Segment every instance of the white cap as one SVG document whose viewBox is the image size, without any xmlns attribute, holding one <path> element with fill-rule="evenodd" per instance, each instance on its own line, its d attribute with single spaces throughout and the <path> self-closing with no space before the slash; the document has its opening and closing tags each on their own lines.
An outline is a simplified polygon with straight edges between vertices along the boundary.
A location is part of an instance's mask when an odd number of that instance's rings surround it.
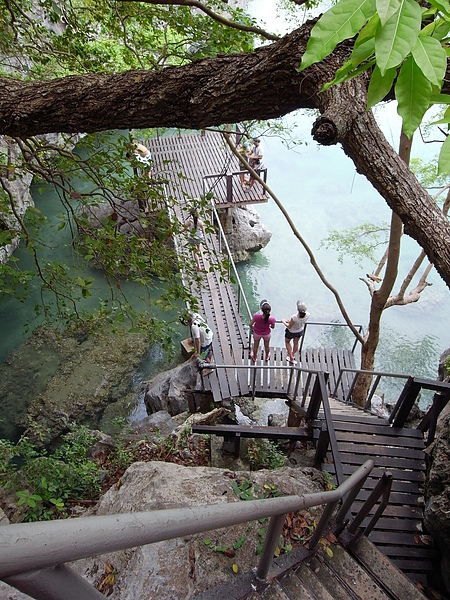
<svg viewBox="0 0 450 600">
<path fill-rule="evenodd" d="M 306 312 L 307 310 L 306 304 L 303 302 L 299 300 L 298 302 L 297 300 L 297 308 L 298 312 Z"/>
</svg>

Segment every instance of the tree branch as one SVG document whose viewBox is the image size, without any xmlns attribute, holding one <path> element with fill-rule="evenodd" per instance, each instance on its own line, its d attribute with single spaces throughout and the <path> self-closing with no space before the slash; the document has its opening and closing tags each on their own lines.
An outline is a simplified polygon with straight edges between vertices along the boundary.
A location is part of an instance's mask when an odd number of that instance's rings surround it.
<svg viewBox="0 0 450 600">
<path fill-rule="evenodd" d="M 183 6 L 197 8 L 219 23 L 226 26 L 258 35 L 268 40 L 274 41 L 279 39 L 279 36 L 266 32 L 266 31 L 254 26 L 249 26 L 230 20 L 215 12 L 198 0 L 119 0 L 124 3 L 131 3 L 135 4 L 138 2 L 156 5 Z"/>
</svg>

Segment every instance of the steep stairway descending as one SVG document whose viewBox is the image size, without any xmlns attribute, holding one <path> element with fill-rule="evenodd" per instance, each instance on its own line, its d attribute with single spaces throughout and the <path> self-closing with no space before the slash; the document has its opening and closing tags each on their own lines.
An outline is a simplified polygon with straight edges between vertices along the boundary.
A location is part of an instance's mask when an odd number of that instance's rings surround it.
<svg viewBox="0 0 450 600">
<path fill-rule="evenodd" d="M 392 475 L 392 486 L 388 504 L 369 537 L 388 558 L 414 582 L 420 582 L 423 586 L 427 586 L 427 577 L 433 570 L 434 548 L 429 545 L 429 539 L 423 530 L 423 487 L 426 471 L 423 433 L 417 429 L 402 427 L 393 427 L 384 419 L 366 413 L 358 408 L 334 401 L 342 406 L 340 411 L 332 404 L 333 422 L 343 474 L 346 478 L 370 457 L 375 463 L 375 467 L 369 476 L 352 507 L 353 515 L 357 512 L 372 491 L 382 473 L 388 470 Z M 321 458 L 321 469 L 329 472 L 335 480 L 335 467 L 329 446 L 327 451 Z M 322 422 L 320 416 L 315 425 L 318 429 Z"/>
<path fill-rule="evenodd" d="M 247 573 L 226 584 L 222 584 L 195 597 L 195 600 L 425 600 L 424 594 L 375 547 L 373 543 L 363 536 L 346 548 L 335 539 L 332 543 L 325 539 L 316 552 L 308 552 L 304 547 L 275 559 L 266 582 L 257 581 L 252 573 Z"/>
</svg>

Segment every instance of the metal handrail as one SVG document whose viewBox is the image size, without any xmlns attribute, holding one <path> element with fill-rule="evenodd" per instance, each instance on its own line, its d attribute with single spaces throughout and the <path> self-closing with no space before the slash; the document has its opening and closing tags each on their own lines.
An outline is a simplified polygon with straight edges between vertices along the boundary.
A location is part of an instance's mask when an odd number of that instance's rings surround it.
<svg viewBox="0 0 450 600">
<path fill-rule="evenodd" d="M 351 534 L 355 533 L 362 522 L 369 514 L 371 510 L 381 496 L 383 499 L 367 526 L 363 529 L 363 534 L 367 536 L 370 534 L 379 518 L 388 504 L 392 485 L 393 477 L 392 472 L 384 472 L 381 478 L 357 514 L 348 528 L 348 532 Z M 338 515 L 336 522 L 338 523 L 339 517 L 343 521 L 346 515 Z"/>
<path fill-rule="evenodd" d="M 329 491 L 242 502 L 235 502 L 135 513 L 85 517 L 55 521 L 48 521 L 7 525 L 0 528 L 0 578 L 38 600 L 64 600 L 75 598 L 83 585 L 83 600 L 92 600 L 104 597 L 92 587 L 92 593 L 87 593 L 86 582 L 64 565 L 63 572 L 67 576 L 66 585 L 58 587 L 54 578 L 61 579 L 61 574 L 53 568 L 67 562 L 102 554 L 226 527 L 271 516 L 271 524 L 268 529 L 256 576 L 263 580 L 267 577 L 286 514 L 324 504 L 334 506 L 353 489 L 359 489 L 375 465 L 372 460 L 368 460 L 337 488 Z M 327 519 L 322 518 L 316 530 L 319 539 L 333 513 L 326 510 Z"/>
<path fill-rule="evenodd" d="M 219 229 L 219 240 L 223 240 L 224 245 L 235 277 L 238 288 L 238 310 L 240 310 L 240 296 L 242 293 L 242 298 L 246 308 L 248 316 L 251 320 L 252 314 L 248 304 L 240 279 L 233 259 L 232 254 L 227 241 L 226 236 L 224 231 L 213 199 L 211 199 L 211 205 L 212 213 L 215 218 L 217 225 Z"/>
<path fill-rule="evenodd" d="M 345 327 L 349 328 L 349 325 L 347 323 L 331 322 L 327 322 L 307 321 L 304 325 L 304 332 L 300 339 L 299 350 L 299 356 L 302 350 L 304 341 L 308 327 L 315 326 L 328 326 Z M 352 354 L 355 349 L 358 342 L 358 339 L 355 337 L 354 343 L 351 349 Z M 361 334 L 364 329 L 362 325 L 355 325 L 355 327 Z"/>
<path fill-rule="evenodd" d="M 365 374 L 375 376 L 377 376 L 375 381 L 368 395 L 365 407 L 366 409 L 370 408 L 370 402 L 375 392 L 381 377 L 382 376 L 392 378 L 398 378 L 407 379 L 411 376 L 409 375 L 394 373 L 390 373 L 378 371 L 364 370 L 352 368 L 341 368 L 334 389 L 331 393 L 331 397 L 336 397 L 337 391 L 343 376 L 344 372 L 355 373 L 355 376 L 344 401 L 348 403 L 349 401 L 356 383 L 357 378 L 359 374 Z"/>
</svg>

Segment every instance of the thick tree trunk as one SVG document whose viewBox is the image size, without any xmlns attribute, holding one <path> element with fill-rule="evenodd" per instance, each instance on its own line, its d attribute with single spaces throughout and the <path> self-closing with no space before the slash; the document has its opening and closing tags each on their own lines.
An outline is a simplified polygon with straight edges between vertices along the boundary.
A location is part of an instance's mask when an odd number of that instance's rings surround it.
<svg viewBox="0 0 450 600">
<path fill-rule="evenodd" d="M 351 42 L 341 44 L 326 60 L 299 73 L 298 68 L 314 22 L 308 22 L 304 26 L 270 45 L 259 48 L 252 53 L 220 56 L 195 62 L 187 66 L 166 68 L 160 71 L 134 71 L 117 74 L 74 76 L 42 82 L 25 82 L 0 77 L 0 133 L 23 138 L 50 132 L 88 132 L 116 129 L 160 127 L 202 128 L 252 119 L 267 119 L 281 116 L 299 108 L 319 108 L 322 115 L 312 133 L 320 143 L 332 144 L 341 143 L 344 150 L 353 160 L 358 171 L 366 176 L 404 223 L 405 232 L 419 243 L 446 283 L 450 288 L 450 224 L 385 139 L 371 114 L 365 111 L 367 80 L 366 75 L 321 93 L 323 84 L 331 80 L 336 70 L 348 56 L 352 48 Z"/>
</svg>

